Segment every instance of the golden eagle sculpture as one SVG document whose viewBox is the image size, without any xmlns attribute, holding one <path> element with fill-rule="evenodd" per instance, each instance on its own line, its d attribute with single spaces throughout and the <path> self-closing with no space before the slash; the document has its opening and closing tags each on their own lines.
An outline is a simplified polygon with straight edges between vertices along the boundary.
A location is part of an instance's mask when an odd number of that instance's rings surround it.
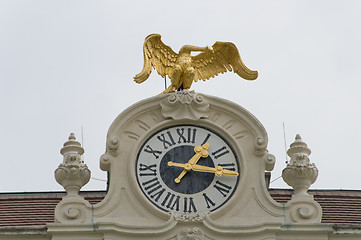
<svg viewBox="0 0 361 240">
<path fill-rule="evenodd" d="M 247 80 L 255 80 L 258 76 L 258 72 L 248 69 L 242 61 L 237 48 L 233 43 L 227 42 L 221 42 L 217 41 L 212 47 L 198 47 L 190 45 L 185 45 L 180 49 L 178 54 L 173 51 L 170 47 L 164 44 L 161 40 L 161 35 L 157 34 L 152 34 L 146 37 L 143 47 L 144 61 L 144 65 L 142 71 L 133 78 L 136 83 L 141 83 L 148 79 L 154 67 L 163 78 L 167 75 L 171 80 L 171 84 L 162 94 L 184 89 L 190 90 L 193 81 L 204 80 L 204 81 L 216 76 L 220 73 L 224 73 L 232 70 L 241 77 Z M 192 51 L 200 51 L 201 53 L 195 56 L 190 55 Z"/>
</svg>

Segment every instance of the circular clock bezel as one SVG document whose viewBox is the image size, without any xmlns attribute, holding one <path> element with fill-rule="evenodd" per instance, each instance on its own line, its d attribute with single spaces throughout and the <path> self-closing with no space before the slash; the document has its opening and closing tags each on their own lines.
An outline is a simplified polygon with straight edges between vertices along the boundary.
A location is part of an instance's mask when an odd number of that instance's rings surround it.
<svg viewBox="0 0 361 240">
<path fill-rule="evenodd" d="M 237 147 L 236 140 L 224 129 L 207 120 L 191 121 L 175 121 L 173 120 L 166 123 L 162 122 L 162 123 L 155 126 L 151 129 L 139 139 L 138 143 L 135 147 L 135 161 L 132 161 L 131 168 L 131 176 L 133 180 L 134 186 L 136 190 L 136 194 L 142 197 L 147 199 L 147 205 L 152 206 L 156 209 L 164 213 L 169 212 L 169 211 L 159 206 L 152 201 L 144 192 L 141 188 L 139 180 L 137 176 L 137 163 L 140 151 L 149 140 L 157 133 L 167 129 L 179 126 L 192 126 L 202 128 L 215 134 L 220 138 L 228 145 L 236 159 L 238 166 L 239 175 L 234 186 L 235 189 L 232 192 L 230 196 L 228 196 L 226 200 L 218 206 L 210 211 L 208 212 L 212 212 L 218 211 L 226 206 L 231 203 L 234 198 L 235 193 L 239 191 L 239 186 L 243 175 L 244 168 L 242 164 L 242 160 L 243 156 L 239 148 Z"/>
</svg>

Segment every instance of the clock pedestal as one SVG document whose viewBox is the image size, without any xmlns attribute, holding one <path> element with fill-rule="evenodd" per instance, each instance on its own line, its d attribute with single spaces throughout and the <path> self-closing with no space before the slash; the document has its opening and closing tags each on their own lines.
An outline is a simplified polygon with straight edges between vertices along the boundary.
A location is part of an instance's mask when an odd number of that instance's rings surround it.
<svg viewBox="0 0 361 240">
<path fill-rule="evenodd" d="M 85 201 L 63 201 L 59 203 L 55 217 L 58 223 L 48 224 L 48 231 L 54 239 L 74 239 L 74 231 L 82 239 L 238 239 L 292 239 L 288 233 L 294 233 L 293 237 L 303 236 L 302 239 L 326 239 L 327 233 L 331 230 L 329 225 L 320 224 L 321 208 L 311 197 L 304 197 L 304 191 L 289 204 L 281 204 L 274 201 L 268 193 L 265 180 L 265 172 L 273 169 L 275 157 L 267 151 L 267 134 L 261 123 L 250 113 L 240 106 L 227 100 L 193 92 L 183 91 L 153 97 L 134 104 L 119 115 L 110 126 L 107 137 L 106 151 L 100 158 L 100 169 L 109 172 L 109 191 L 103 201 L 95 205 L 91 205 Z M 219 180 L 213 174 L 209 184 L 192 194 L 202 194 L 192 208 L 190 199 L 197 196 L 176 189 L 172 192 L 162 176 L 170 173 L 159 168 L 161 160 L 165 155 L 186 157 L 184 152 L 189 150 L 191 155 L 196 155 L 186 146 L 193 145 L 192 133 L 200 134 L 194 140 L 194 145 L 203 145 L 202 139 L 209 144 L 210 162 L 208 167 L 213 169 L 219 164 L 225 168 L 232 165 L 232 171 L 239 173 L 239 176 L 220 176 Z M 195 168 L 193 162 L 191 168 L 179 182 L 190 180 Z M 200 208 L 203 199 L 205 205 L 220 204 L 214 209 Z M 318 237 L 302 235 L 310 231 L 318 231 Z M 226 183 L 223 177 L 229 177 L 234 183 Z M 189 163 L 188 158 L 177 163 Z M 203 165 L 203 158 L 195 165 Z M 315 214 L 310 215 L 306 213 L 311 209 Z M 213 187 L 214 193 L 206 192 Z M 210 134 L 213 138 L 205 139 Z M 154 162 L 147 162 L 149 157 Z M 178 162 L 175 156 L 173 162 Z M 163 175 L 157 175 L 160 170 Z"/>
</svg>

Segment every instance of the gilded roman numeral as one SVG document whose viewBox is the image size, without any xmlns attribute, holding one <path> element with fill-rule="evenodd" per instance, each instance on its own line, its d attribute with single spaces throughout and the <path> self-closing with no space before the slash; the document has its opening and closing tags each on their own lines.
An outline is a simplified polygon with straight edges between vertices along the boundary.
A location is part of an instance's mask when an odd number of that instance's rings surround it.
<svg viewBox="0 0 361 240">
<path fill-rule="evenodd" d="M 139 168 L 140 173 L 139 176 L 155 176 L 156 174 L 156 169 L 157 165 L 156 164 L 148 165 L 147 165 L 140 163 Z"/>
<path fill-rule="evenodd" d="M 197 212 L 197 210 L 193 201 L 193 199 L 191 196 L 189 199 L 186 197 L 184 197 L 184 212 L 189 212 L 189 213 L 193 211 L 193 212 Z"/>
<path fill-rule="evenodd" d="M 223 146 L 223 147 L 213 152 L 212 151 L 212 155 L 213 155 L 215 159 L 217 159 L 226 154 L 229 153 L 229 150 L 226 150 L 226 146 Z"/>
<path fill-rule="evenodd" d="M 203 193 L 203 196 L 206 202 L 207 206 L 208 209 L 216 205 L 215 204 L 206 194 L 207 193 Z"/>
<path fill-rule="evenodd" d="M 217 189 L 223 196 L 224 197 L 226 197 L 232 187 L 221 182 L 217 180 L 215 185 L 213 187 Z"/>
<path fill-rule="evenodd" d="M 168 137 L 166 137 L 166 135 L 162 133 L 162 134 L 159 135 L 161 136 L 157 136 L 158 140 L 159 140 L 163 143 L 164 149 L 166 149 L 171 146 L 176 144 L 170 132 L 171 131 L 167 131 L 166 133 Z"/>
<path fill-rule="evenodd" d="M 157 150 L 153 150 L 150 146 L 151 145 L 147 145 L 145 149 L 144 147 L 144 151 L 148 153 L 150 153 L 154 155 L 156 159 L 158 159 L 160 154 L 162 154 L 162 152 Z"/>
</svg>

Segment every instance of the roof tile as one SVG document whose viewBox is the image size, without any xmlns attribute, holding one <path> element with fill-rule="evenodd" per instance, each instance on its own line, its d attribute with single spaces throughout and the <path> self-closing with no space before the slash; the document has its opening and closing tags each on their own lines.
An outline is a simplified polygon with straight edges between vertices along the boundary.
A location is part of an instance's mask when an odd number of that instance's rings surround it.
<svg viewBox="0 0 361 240">
<path fill-rule="evenodd" d="M 38 193 L 6 193 L 0 194 L 0 226 L 17 226 L 44 225 L 48 223 L 54 222 L 54 211 L 57 204 L 67 194 L 64 192 L 42 192 Z M 339 225 L 361 225 L 361 191 L 341 190 L 310 190 L 309 193 L 313 195 L 315 200 L 320 203 L 323 210 L 322 223 L 333 223 Z M 269 189 L 271 195 L 277 202 L 284 203 L 291 199 L 292 190 L 288 189 Z M 95 191 L 93 192 L 81 192 L 80 194 L 93 205 L 99 202 L 106 196 L 106 191 Z"/>
</svg>

